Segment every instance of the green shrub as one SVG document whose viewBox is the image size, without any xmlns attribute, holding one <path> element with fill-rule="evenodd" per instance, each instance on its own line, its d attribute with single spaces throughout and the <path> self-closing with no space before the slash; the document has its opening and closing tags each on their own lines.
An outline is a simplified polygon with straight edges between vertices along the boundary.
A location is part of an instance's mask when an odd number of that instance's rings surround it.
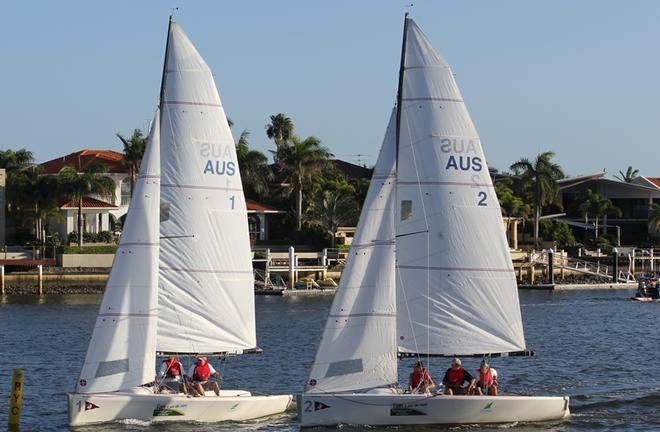
<svg viewBox="0 0 660 432">
<path fill-rule="evenodd" d="M 96 242 L 111 243 L 114 237 L 112 232 L 108 231 L 100 231 L 96 236 Z"/>
</svg>

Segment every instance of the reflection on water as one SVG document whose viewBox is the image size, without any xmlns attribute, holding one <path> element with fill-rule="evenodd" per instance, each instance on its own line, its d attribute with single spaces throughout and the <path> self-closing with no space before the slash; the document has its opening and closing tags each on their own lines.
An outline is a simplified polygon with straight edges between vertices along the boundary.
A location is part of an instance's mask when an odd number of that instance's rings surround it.
<svg viewBox="0 0 660 432">
<path fill-rule="evenodd" d="M 428 427 L 392 427 L 385 430 L 406 431 L 468 430 L 491 431 L 510 429 L 517 431 L 647 430 L 660 429 L 660 376 L 654 373 L 660 339 L 656 329 L 660 303 L 636 303 L 628 300 L 633 291 L 597 291 L 521 291 L 520 297 L 528 347 L 536 351 L 538 356 L 529 358 L 500 358 L 491 360 L 501 377 L 501 387 L 509 392 L 571 396 L 571 418 L 567 421 L 538 424 L 511 424 L 492 426 Z M 9 387 L 13 367 L 26 370 L 22 431 L 58 431 L 67 429 L 65 394 L 72 389 L 82 365 L 101 295 L 4 296 L 0 303 L 0 349 L 3 354 L 3 366 L 0 370 L 0 413 L 7 413 Z M 307 378 L 331 302 L 330 298 L 257 297 L 256 302 L 258 341 L 265 354 L 231 358 L 225 370 L 226 379 L 232 386 L 273 393 L 295 393 L 301 390 Z M 200 431 L 298 431 L 294 410 L 277 417 L 242 423 L 210 424 L 151 424 L 133 421 L 74 429 L 78 431 Z M 437 358 L 428 360 L 432 375 L 438 380 L 449 365 L 449 359 Z M 413 360 L 401 360 L 399 376 L 406 380 Z M 467 369 L 477 369 L 479 359 L 463 359 Z M 342 431 L 371 431 L 375 429 L 343 426 Z"/>
<path fill-rule="evenodd" d="M 26 294 L 16 294 L 0 296 L 0 304 L 21 304 L 28 305 L 32 304 L 67 305 L 88 305 L 92 304 L 99 305 L 102 298 L 102 294 L 46 294 L 42 295 Z"/>
</svg>

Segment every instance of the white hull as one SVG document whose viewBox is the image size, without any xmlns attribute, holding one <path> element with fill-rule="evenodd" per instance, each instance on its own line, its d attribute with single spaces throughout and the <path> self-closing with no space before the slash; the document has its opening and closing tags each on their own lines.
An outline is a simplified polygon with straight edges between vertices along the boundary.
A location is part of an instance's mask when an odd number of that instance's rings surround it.
<svg viewBox="0 0 660 432">
<path fill-rule="evenodd" d="M 292 395 L 253 395 L 249 392 L 240 390 L 221 390 L 220 397 L 209 391 L 206 397 L 189 398 L 182 394 L 155 394 L 145 389 L 140 392 L 121 392 L 86 394 L 68 393 L 69 422 L 71 426 L 131 419 L 153 422 L 190 421 L 200 422 L 243 421 L 285 412 L 292 399 Z"/>
<path fill-rule="evenodd" d="M 301 426 L 331 426 L 340 424 L 373 425 L 465 424 L 546 421 L 561 419 L 569 415 L 569 397 L 493 396 L 447 396 L 443 395 L 346 393 L 328 394 L 304 393 L 297 396 L 298 416 Z"/>
</svg>

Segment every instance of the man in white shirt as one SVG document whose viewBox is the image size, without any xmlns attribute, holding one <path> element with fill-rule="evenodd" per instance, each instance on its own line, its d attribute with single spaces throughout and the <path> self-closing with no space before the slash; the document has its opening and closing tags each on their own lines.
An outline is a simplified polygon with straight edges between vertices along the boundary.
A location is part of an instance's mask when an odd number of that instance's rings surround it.
<svg viewBox="0 0 660 432">
<path fill-rule="evenodd" d="M 203 355 L 197 355 L 197 361 L 189 368 L 188 375 L 192 380 L 191 388 L 192 390 L 193 396 L 205 396 L 205 386 L 208 384 L 212 388 L 216 395 L 219 395 L 219 387 L 217 382 L 221 378 L 219 374 L 208 361 L 207 357 Z M 215 377 L 215 381 L 209 383 L 209 379 L 211 376 Z"/>
</svg>

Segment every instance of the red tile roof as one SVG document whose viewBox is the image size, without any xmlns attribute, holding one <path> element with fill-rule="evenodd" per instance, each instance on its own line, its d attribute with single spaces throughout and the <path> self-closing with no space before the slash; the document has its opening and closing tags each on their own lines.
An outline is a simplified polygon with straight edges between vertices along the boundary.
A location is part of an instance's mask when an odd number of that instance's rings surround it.
<svg viewBox="0 0 660 432">
<path fill-rule="evenodd" d="M 87 197 L 83 197 L 83 208 L 116 208 L 118 207 L 106 202 L 101 200 L 85 196 Z M 61 206 L 62 209 L 74 208 L 78 207 L 77 203 L 72 202 L 74 201 L 69 201 Z"/>
<path fill-rule="evenodd" d="M 263 212 L 280 213 L 284 213 L 284 212 L 266 204 L 259 203 L 253 200 L 246 198 L 246 206 L 248 212 Z"/>
<path fill-rule="evenodd" d="M 655 186 L 660 187 L 660 177 L 645 177 L 648 181 L 654 184 Z"/>
<path fill-rule="evenodd" d="M 128 165 L 124 163 L 124 157 L 122 153 L 111 150 L 90 150 L 86 149 L 74 153 L 42 163 L 43 173 L 48 174 L 57 174 L 63 167 L 68 165 L 72 166 L 79 172 L 83 171 L 88 165 L 94 161 L 98 161 L 104 164 L 110 173 L 123 173 L 128 174 L 129 170 Z"/>
</svg>

